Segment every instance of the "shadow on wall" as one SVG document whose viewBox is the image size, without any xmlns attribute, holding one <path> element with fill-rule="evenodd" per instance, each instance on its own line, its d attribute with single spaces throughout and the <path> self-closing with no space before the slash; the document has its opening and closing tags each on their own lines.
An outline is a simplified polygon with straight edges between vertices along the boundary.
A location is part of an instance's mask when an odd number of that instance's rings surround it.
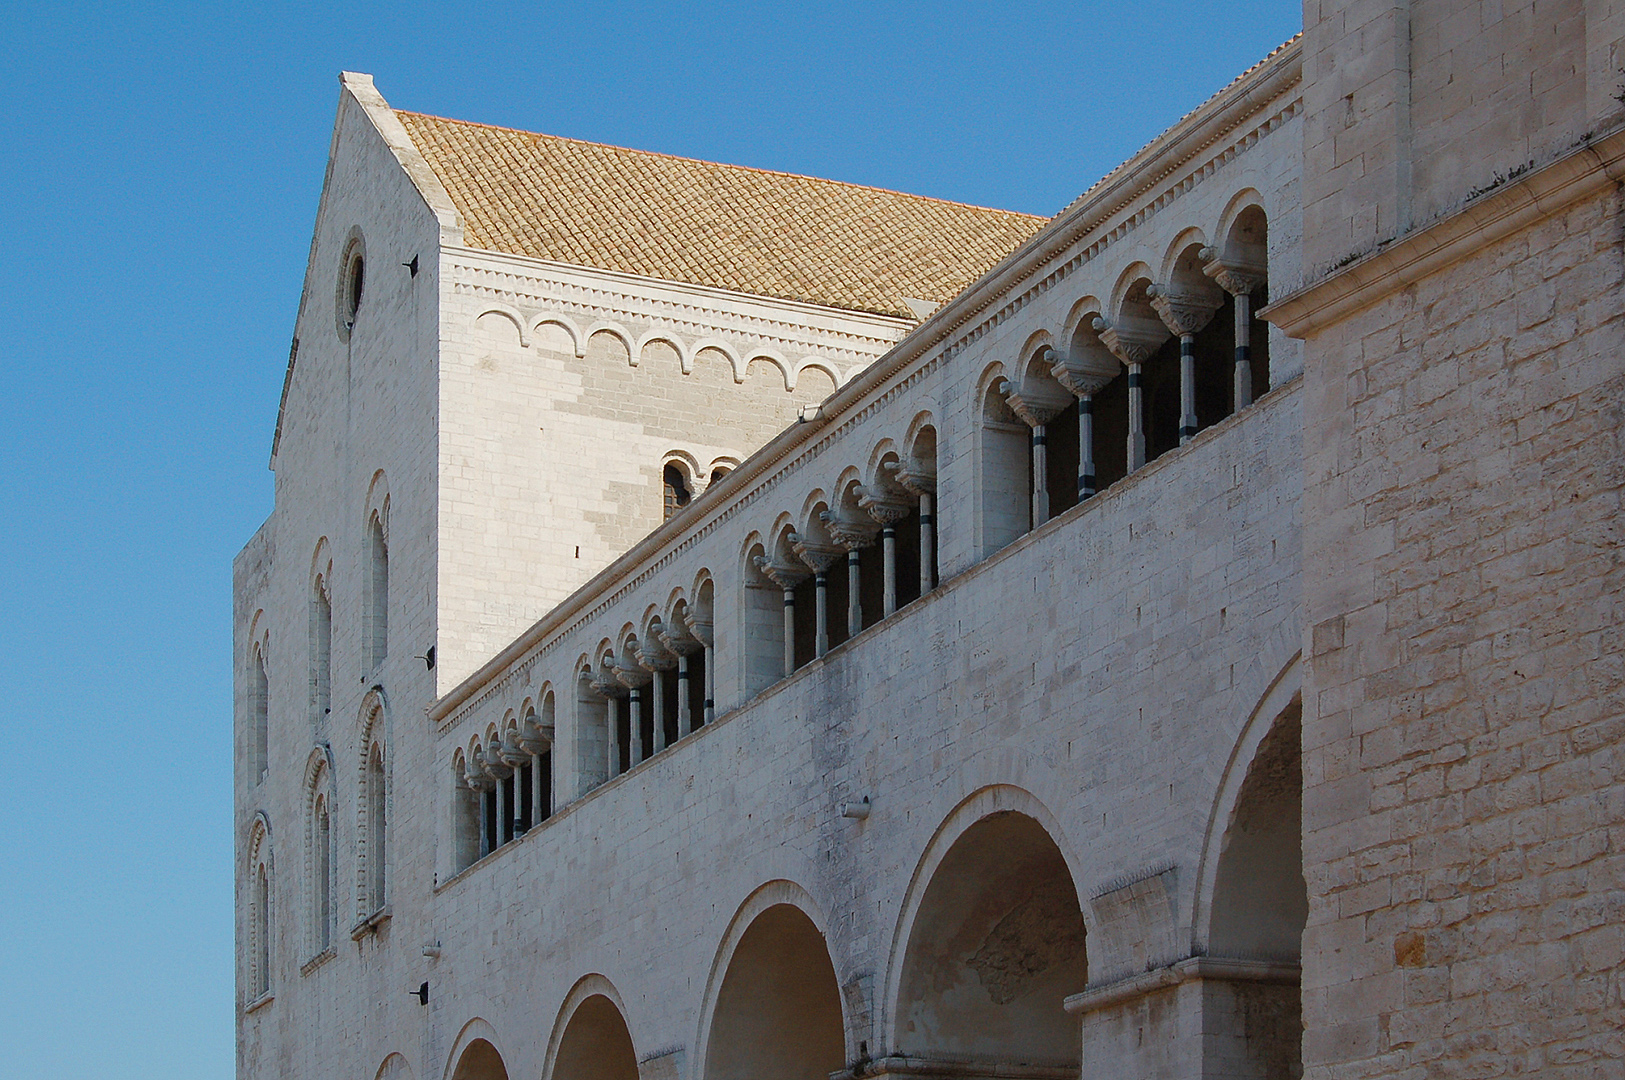
<svg viewBox="0 0 1625 1080">
<path fill-rule="evenodd" d="M 957 840 L 938 867 L 924 895 L 908 942 L 897 1010 L 896 1053 L 937 1061 L 974 1062 L 988 1067 L 1018 1064 L 1057 1067 L 1075 1077 L 1080 1066 L 1079 1026 L 1063 1009 L 1064 998 L 1083 989 L 1088 979 L 1085 934 L 1079 899 L 1062 853 L 1036 819 L 1007 810 L 982 819 Z"/>
<path fill-rule="evenodd" d="M 844 1065 L 843 1023 L 838 985 L 822 933 L 805 913 L 790 904 L 777 904 L 755 917 L 732 955 L 720 992 L 706 1052 L 705 1080 L 823 1080 Z"/>
</svg>

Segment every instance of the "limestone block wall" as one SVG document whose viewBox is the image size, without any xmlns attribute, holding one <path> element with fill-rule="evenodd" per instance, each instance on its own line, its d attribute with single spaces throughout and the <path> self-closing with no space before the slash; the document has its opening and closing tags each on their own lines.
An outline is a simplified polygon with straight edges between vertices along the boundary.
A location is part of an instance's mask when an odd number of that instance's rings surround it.
<svg viewBox="0 0 1625 1080">
<path fill-rule="evenodd" d="M 1618 914 L 1625 892 L 1618 841 L 1625 801 L 1618 746 L 1625 705 L 1617 629 L 1624 574 L 1619 552 L 1622 468 L 1619 401 L 1625 392 L 1618 195 L 1606 190 L 1389 294 L 1310 340 L 1306 394 L 1305 597 L 1312 692 L 1305 692 L 1305 863 L 1312 901 L 1305 947 L 1306 1061 L 1312 1078 L 1350 1077 L 1418 1069 L 1463 1076 L 1507 1069 L 1548 1076 L 1607 1076 L 1625 1057 L 1619 1034 L 1625 937 Z"/>
<path fill-rule="evenodd" d="M 457 248 L 446 255 L 440 354 L 441 473 L 444 493 L 438 525 L 442 610 L 439 685 L 449 689 L 663 520 L 661 468 L 675 460 L 697 494 L 716 465 L 732 467 L 888 349 L 910 325 L 898 320 Z"/>
<path fill-rule="evenodd" d="M 276 509 L 234 565 L 235 730 L 239 988 L 238 1059 L 240 1076 L 290 1075 L 299 1067 L 303 1032 L 343 1030 L 365 1011 L 358 1003 L 395 995 L 394 973 L 380 960 L 390 923 L 353 941 L 349 935 L 371 900 L 363 880 L 367 841 L 359 779 L 365 740 L 382 739 L 392 777 L 427 769 L 426 745 L 399 727 L 401 717 L 419 716 L 434 692 L 422 655 L 435 639 L 436 491 L 435 369 L 437 247 L 443 225 L 424 204 L 369 110 L 369 84 L 348 81 L 341 92 L 329 171 L 317 220 L 274 457 Z M 368 519 L 378 511 L 386 521 L 390 567 L 388 649 L 380 664 L 367 663 Z M 270 994 L 261 999 L 247 978 L 252 964 L 249 854 L 256 847 L 271 859 Z M 309 825 L 313 792 L 329 799 L 332 836 L 331 949 L 322 950 L 312 924 L 314 860 Z M 419 892 L 409 885 L 433 874 L 432 858 L 408 842 L 399 842 L 390 860 L 388 899 L 396 919 L 411 923 Z M 312 607 L 318 580 L 325 584 L 332 608 L 330 711 L 316 709 L 312 692 Z M 263 781 L 254 767 L 250 668 L 254 647 L 264 650 L 268 683 L 269 760 Z M 342 328 L 344 258 L 354 244 L 364 252 L 366 277 L 352 329 Z M 390 828 L 403 840 L 432 823 L 408 790 L 389 793 Z M 347 1019 L 330 1027 L 337 1008 Z M 403 265 L 417 257 L 416 276 Z"/>
<path fill-rule="evenodd" d="M 1140 940 L 1105 926 L 1087 900 L 1154 864 L 1170 867 L 1172 924 L 1154 928 L 1182 956 L 1192 949 L 1198 895 L 1212 886 L 1203 862 L 1211 812 L 1244 727 L 1297 652 L 1299 384 L 1292 384 L 1088 504 L 1074 509 L 649 761 L 571 803 L 551 820 L 440 886 L 434 897 L 441 956 L 420 968 L 437 990 L 424 1022 L 434 1032 L 418 1071 L 439 1071 L 474 1031 L 495 1042 L 511 1075 L 542 1075 L 557 1017 L 577 980 L 598 974 L 616 989 L 646 1071 L 667 1060 L 680 1076 L 698 1076 L 719 949 L 738 910 L 765 885 L 787 881 L 821 924 L 849 1005 L 845 1024 L 851 1057 L 909 1044 L 897 1021 L 895 998 L 913 879 L 944 824 L 979 793 L 1052 822 L 1087 914 L 1090 979 L 1131 969 Z M 420 797 L 447 806 L 455 780 L 449 754 L 463 739 L 569 666 L 562 650 L 558 669 L 544 653 L 530 673 L 448 721 L 439 762 Z M 862 823 L 840 816 L 842 803 L 869 795 L 874 810 Z M 354 1067 L 363 1072 L 400 1044 L 380 1039 Z"/>
</svg>

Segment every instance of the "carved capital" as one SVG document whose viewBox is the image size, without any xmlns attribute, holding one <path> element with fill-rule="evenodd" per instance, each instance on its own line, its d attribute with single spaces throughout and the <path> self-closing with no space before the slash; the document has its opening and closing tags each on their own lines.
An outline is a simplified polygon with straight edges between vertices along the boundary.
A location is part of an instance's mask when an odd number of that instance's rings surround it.
<svg viewBox="0 0 1625 1080">
<path fill-rule="evenodd" d="M 515 731 L 510 733 L 504 739 L 497 751 L 502 761 L 512 769 L 516 769 L 528 765 L 531 755 L 530 751 L 523 746 L 519 732 Z"/>
<path fill-rule="evenodd" d="M 878 536 L 879 528 L 878 524 L 871 520 L 854 521 L 846 519 L 831 511 L 826 510 L 819 513 L 836 545 L 847 551 L 851 551 L 871 545 Z"/>
<path fill-rule="evenodd" d="M 1113 323 L 1098 317 L 1092 323 L 1106 348 L 1124 364 L 1142 364 L 1148 361 L 1170 336 L 1168 328 L 1159 321 L 1130 316 L 1122 316 Z"/>
<path fill-rule="evenodd" d="M 615 678 L 620 685 L 628 690 L 638 689 L 649 684 L 652 679 L 652 673 L 640 667 L 624 665 L 617 662 L 612 669 Z"/>
<path fill-rule="evenodd" d="M 892 472 L 894 480 L 901 486 L 917 496 L 933 496 L 936 492 L 937 478 L 935 472 L 923 471 L 916 463 L 899 464 L 888 465 Z"/>
<path fill-rule="evenodd" d="M 1072 396 L 1040 384 L 1023 387 L 1007 380 L 1001 383 L 1000 388 L 1012 410 L 1029 426 L 1035 428 L 1046 424 L 1072 403 Z"/>
<path fill-rule="evenodd" d="M 858 490 L 860 506 L 881 526 L 891 526 L 907 517 L 913 508 L 912 502 L 886 492 L 860 486 Z"/>
<path fill-rule="evenodd" d="M 591 690 L 599 695 L 607 698 L 619 695 L 621 688 L 619 681 L 615 677 L 611 666 L 603 666 L 599 670 L 588 673 L 588 683 Z"/>
<path fill-rule="evenodd" d="M 514 770 L 503 759 L 499 743 L 483 748 L 482 755 L 484 769 L 486 773 L 498 780 L 507 778 Z"/>
<path fill-rule="evenodd" d="M 550 748 L 552 743 L 552 728 L 545 728 L 535 722 L 535 717 L 528 717 L 519 730 L 519 739 L 520 745 L 533 755 L 539 754 Z"/>
<path fill-rule="evenodd" d="M 693 609 L 689 607 L 685 612 L 683 618 L 684 625 L 690 635 L 704 647 L 709 647 L 714 644 L 713 629 L 713 622 L 695 613 Z"/>
<path fill-rule="evenodd" d="M 497 779 L 485 770 L 483 756 L 479 751 L 475 751 L 466 760 L 464 770 L 464 779 L 470 789 L 476 792 L 485 792 L 493 789 Z"/>
<path fill-rule="evenodd" d="M 1194 335 L 1207 325 L 1223 302 L 1222 296 L 1217 290 L 1205 291 L 1178 289 L 1166 284 L 1154 284 L 1146 291 L 1151 305 L 1167 328 L 1175 335 Z"/>
<path fill-rule="evenodd" d="M 756 556 L 753 561 L 761 573 L 780 588 L 786 591 L 792 590 L 808 577 L 807 569 L 777 562 L 766 556 Z"/>
<path fill-rule="evenodd" d="M 651 636 L 654 640 L 645 642 L 637 652 L 637 661 L 640 667 L 650 672 L 675 668 L 678 656 L 664 647 L 663 643 L 658 643 L 658 632 Z"/>
<path fill-rule="evenodd" d="M 1267 268 L 1263 266 L 1221 257 L 1215 248 L 1207 247 L 1202 250 L 1201 257 L 1205 262 L 1203 272 L 1231 296 L 1249 296 L 1267 279 Z"/>
<path fill-rule="evenodd" d="M 700 650 L 703 646 L 701 642 L 684 628 L 669 624 L 663 624 L 655 633 L 666 650 L 678 656 L 689 655 Z"/>
<path fill-rule="evenodd" d="M 791 544 L 798 557 L 816 573 L 824 573 L 839 560 L 843 559 L 845 554 L 843 549 L 834 545 L 812 541 L 795 534 L 791 534 Z"/>
<path fill-rule="evenodd" d="M 1058 382 L 1071 393 L 1079 398 L 1093 395 L 1103 388 L 1122 371 L 1122 364 L 1113 356 L 1100 354 L 1099 350 L 1093 350 L 1084 356 L 1062 355 L 1057 352 L 1053 353 L 1052 373 Z"/>
</svg>

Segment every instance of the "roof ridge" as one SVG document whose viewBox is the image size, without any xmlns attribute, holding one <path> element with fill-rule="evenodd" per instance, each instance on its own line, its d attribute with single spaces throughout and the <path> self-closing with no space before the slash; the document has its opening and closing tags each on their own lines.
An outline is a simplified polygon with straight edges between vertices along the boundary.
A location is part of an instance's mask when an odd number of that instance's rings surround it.
<svg viewBox="0 0 1625 1080">
<path fill-rule="evenodd" d="M 1041 215 L 947 199 L 873 185 L 762 167 L 715 161 L 709 159 L 624 146 L 618 144 L 532 131 L 514 127 L 448 117 L 411 110 L 395 109 L 396 114 L 448 123 L 518 134 L 586 146 L 602 148 L 642 156 L 706 165 L 719 168 L 833 185 L 848 188 L 876 192 L 936 204 L 955 206 L 971 210 L 1039 221 L 1050 221 L 1054 215 Z"/>
</svg>

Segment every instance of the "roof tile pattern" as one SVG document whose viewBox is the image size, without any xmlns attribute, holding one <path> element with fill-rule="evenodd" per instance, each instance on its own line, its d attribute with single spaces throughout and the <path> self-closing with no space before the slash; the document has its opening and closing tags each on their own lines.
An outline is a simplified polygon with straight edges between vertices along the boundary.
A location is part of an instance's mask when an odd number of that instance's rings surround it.
<svg viewBox="0 0 1625 1080">
<path fill-rule="evenodd" d="M 845 309 L 914 318 L 904 298 L 946 302 L 1035 233 L 1047 219 L 820 179 L 701 161 L 404 112 L 396 114 L 462 214 L 469 246 L 556 261 Z"/>
</svg>

